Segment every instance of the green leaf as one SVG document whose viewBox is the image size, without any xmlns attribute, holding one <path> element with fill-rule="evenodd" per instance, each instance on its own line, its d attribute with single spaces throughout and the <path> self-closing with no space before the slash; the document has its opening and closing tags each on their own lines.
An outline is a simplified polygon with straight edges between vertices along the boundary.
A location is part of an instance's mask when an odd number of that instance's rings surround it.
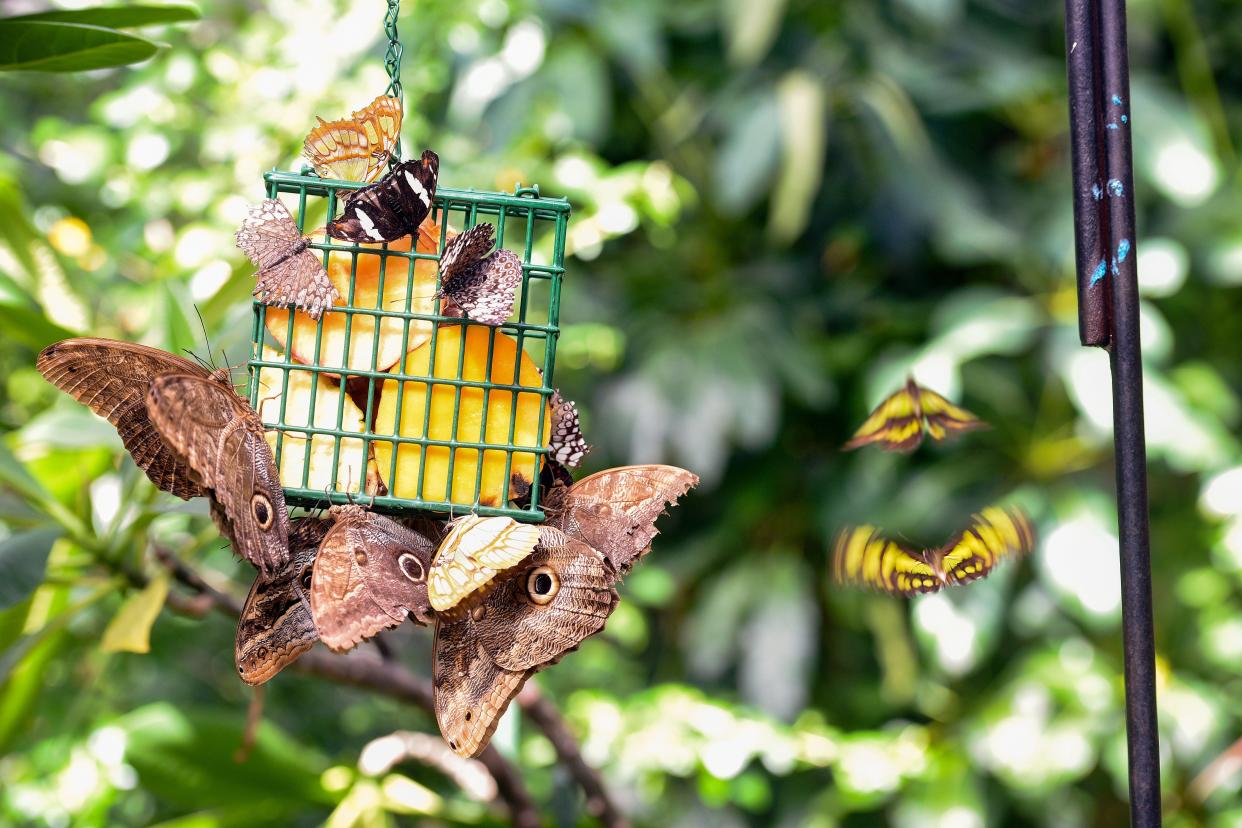
<svg viewBox="0 0 1242 828">
<path fill-rule="evenodd" d="M 104 632 L 101 643 L 102 651 L 109 652 L 149 653 L 150 649 L 150 631 L 167 598 L 171 578 L 165 574 L 151 580 L 145 588 L 127 599 Z"/>
<path fill-rule="evenodd" d="M 31 243 L 40 236 L 27 217 L 26 204 L 17 183 L 8 178 L 0 177 L 0 212 L 6 217 L 6 221 L 0 221 L 0 242 L 7 246 L 25 272 L 26 279 L 31 279 L 38 271 L 38 266 L 31 248 Z"/>
<path fill-rule="evenodd" d="M 776 240 L 788 243 L 800 236 L 809 221 L 812 206 L 820 190 L 827 136 L 829 114 L 824 89 L 816 78 L 802 69 L 786 73 L 778 85 L 778 99 L 780 107 L 784 151 L 782 159 L 781 170 L 773 196 L 773 207 L 770 217 L 769 231 Z"/>
<path fill-rule="evenodd" d="M 0 443 L 0 483 L 4 483 L 31 500 L 42 501 L 48 497 L 48 491 L 40 484 L 23 463 L 18 460 L 4 443 Z"/>
<path fill-rule="evenodd" d="M 0 609 L 12 606 L 22 601 L 42 583 L 43 578 L 51 548 L 61 534 L 61 530 L 54 528 L 45 528 L 13 535 L 0 542 Z"/>
<path fill-rule="evenodd" d="M 202 19 L 198 9 L 188 6 L 135 5 L 131 6 L 104 6 L 92 8 L 71 10 L 56 10 L 12 17 L 6 20 L 19 21 L 37 21 L 70 23 L 97 26 L 117 29 L 192 21 Z"/>
<path fill-rule="evenodd" d="M 40 350 L 47 345 L 66 338 L 73 337 L 74 333 L 48 319 L 41 310 L 33 309 L 26 305 L 13 304 L 0 302 L 0 317 L 4 318 L 6 335 L 34 350 Z"/>
<path fill-rule="evenodd" d="M 101 27 L 57 22 L 0 20 L 0 71 L 27 71 L 72 72 L 119 66 L 143 61 L 154 55 L 160 48 L 158 44 L 144 38 Z"/>
</svg>

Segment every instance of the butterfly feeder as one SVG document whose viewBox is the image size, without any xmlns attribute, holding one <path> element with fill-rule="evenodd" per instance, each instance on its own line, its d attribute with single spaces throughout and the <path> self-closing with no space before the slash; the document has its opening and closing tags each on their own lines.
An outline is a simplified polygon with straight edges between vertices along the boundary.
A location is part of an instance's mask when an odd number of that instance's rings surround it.
<svg viewBox="0 0 1242 828">
<path fill-rule="evenodd" d="M 339 295 L 320 316 L 254 301 L 248 396 L 266 426 L 288 503 L 306 508 L 361 500 L 377 510 L 399 515 L 419 511 L 506 517 L 541 522 L 540 474 L 549 453 L 550 417 L 569 204 L 566 199 L 541 196 L 537 186 L 517 186 L 511 194 L 435 186 L 430 213 L 415 233 L 384 243 L 342 241 L 321 229 L 364 182 L 327 178 L 306 167 L 298 172 L 274 170 L 263 175 L 267 196 L 285 205 Z M 497 250 L 510 250 L 522 269 L 512 314 L 497 326 L 481 324 L 446 306 L 439 262 L 454 231 L 464 231 L 483 222 L 493 225 Z M 395 2 L 389 2 L 389 95 L 399 99 L 399 45 L 395 30 Z"/>
</svg>

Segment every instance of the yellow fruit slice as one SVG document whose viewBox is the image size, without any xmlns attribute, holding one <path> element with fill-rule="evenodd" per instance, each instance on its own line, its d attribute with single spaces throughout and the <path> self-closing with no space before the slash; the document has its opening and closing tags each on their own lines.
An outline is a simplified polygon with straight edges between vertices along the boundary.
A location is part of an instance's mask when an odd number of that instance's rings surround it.
<svg viewBox="0 0 1242 828">
<path fill-rule="evenodd" d="M 432 382 L 385 380 L 375 423 L 375 434 L 446 440 L 453 438 L 453 416 L 457 409 L 457 441 L 507 445 L 512 422 L 512 445 L 534 447 L 546 444 L 550 436 L 550 413 L 544 397 L 536 393 L 462 386 L 458 400 L 458 387 L 433 381 L 459 379 L 480 382 L 488 378 L 489 346 L 492 350 L 490 382 L 539 389 L 544 381 L 535 365 L 510 336 L 488 326 L 448 324 L 437 329 L 435 338 L 408 354 L 402 365 L 407 376 L 432 378 Z M 540 455 L 526 452 L 491 449 L 480 450 L 459 448 L 451 459 L 448 446 L 428 446 L 424 462 L 422 445 L 399 443 L 395 475 L 392 470 L 392 442 L 375 442 L 375 453 L 380 475 L 394 496 L 464 505 L 502 506 L 536 478 Z M 396 428 L 399 384 L 402 388 L 400 427 Z M 433 343 L 435 348 L 434 372 L 430 363 Z M 420 464 L 424 464 L 421 491 L 419 485 Z M 512 455 L 506 480 L 506 457 Z"/>
<path fill-rule="evenodd" d="M 410 320 L 408 340 L 404 341 L 405 319 L 331 310 L 322 316 L 322 331 L 317 360 L 315 347 L 319 324 L 301 311 L 293 312 L 292 344 L 288 345 L 290 311 L 269 306 L 266 310 L 266 326 L 278 345 L 290 351 L 295 361 L 331 368 L 372 369 L 372 351 L 376 348 L 375 371 L 385 371 L 397 363 L 403 355 L 429 339 L 433 323 L 425 320 Z M 437 287 L 437 261 L 430 259 L 416 259 L 412 289 L 409 280 L 409 260 L 401 257 L 385 257 L 365 252 L 380 249 L 380 245 L 360 245 L 351 303 L 350 271 L 353 253 L 331 252 L 327 269 L 329 278 L 340 293 L 334 306 L 406 312 L 408 299 L 410 312 L 429 314 L 434 313 L 434 297 Z M 417 253 L 438 254 L 440 226 L 428 219 L 419 228 Z M 410 236 L 389 243 L 389 250 L 410 251 Z M 381 260 L 386 261 L 383 268 L 382 303 L 380 295 Z M 376 336 L 377 320 L 379 330 L 378 343 Z"/>
<path fill-rule="evenodd" d="M 325 374 L 320 374 L 316 388 L 314 384 L 314 372 L 298 369 L 295 364 L 288 369 L 288 385 L 284 384 L 285 369 L 265 367 L 260 369 L 259 413 L 264 425 L 269 428 L 266 438 L 275 454 L 279 432 L 272 427 L 281 422 L 282 395 L 284 406 L 283 424 L 292 428 L 306 428 L 310 422 L 310 406 L 314 399 L 314 428 L 337 430 L 339 409 L 341 432 L 365 433 L 364 414 L 340 386 Z M 285 430 L 281 438 L 278 466 L 282 485 L 291 488 L 305 488 L 324 493 L 332 486 L 333 456 L 336 436 L 328 434 L 315 434 L 309 438 L 310 451 L 307 455 L 308 436 L 306 432 Z M 364 441 L 342 436 L 337 461 L 335 490 L 359 492 L 365 478 L 365 493 L 374 493 L 379 482 L 373 459 L 364 463 Z M 263 360 L 273 362 L 284 362 L 283 355 L 270 348 L 264 348 Z"/>
</svg>

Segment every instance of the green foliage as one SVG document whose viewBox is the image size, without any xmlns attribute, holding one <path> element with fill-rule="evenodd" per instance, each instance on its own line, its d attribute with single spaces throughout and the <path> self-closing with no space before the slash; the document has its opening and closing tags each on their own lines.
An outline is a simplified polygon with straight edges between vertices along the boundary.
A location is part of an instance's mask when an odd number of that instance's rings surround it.
<svg viewBox="0 0 1242 828">
<path fill-rule="evenodd" d="M 1124 824 L 1126 784 L 1107 355 L 1077 346 L 1062 31 L 1058 4 L 915 0 L 703 3 L 426 0 L 404 9 L 405 154 L 437 148 L 447 186 L 510 190 L 518 180 L 573 199 L 556 384 L 581 406 L 590 468 L 665 459 L 700 472 L 705 482 L 662 522 L 654 551 L 620 589 L 624 600 L 604 632 L 539 678 L 638 825 L 1076 826 Z M 441 773 L 413 761 L 376 773 L 359 760 L 370 743 L 400 728 L 435 733 L 424 712 L 291 673 L 272 680 L 251 757 L 238 761 L 250 691 L 235 678 L 229 623 L 162 610 L 149 628 L 149 654 L 104 652 L 103 631 L 152 617 L 123 573 L 160 574 L 149 552 L 156 543 L 239 597 L 254 574 L 225 550 L 203 507 L 158 494 L 125 456 L 113 429 L 43 382 L 32 367 L 39 347 L 72 331 L 207 353 L 193 305 L 200 308 L 214 354 L 238 363 L 249 348 L 252 274 L 231 237 L 266 168 L 296 169 L 306 128 L 364 104 L 385 87 L 380 5 L 331 0 L 250 5 L 211 0 L 200 23 L 160 31 L 169 47 L 141 65 L 79 75 L 12 73 L 0 87 L 0 429 L 0 823 L 45 826 L 412 824 L 424 815 L 449 825 L 501 824 Z M 1242 412 L 1236 317 L 1242 266 L 1235 131 L 1242 114 L 1242 88 L 1231 62 L 1238 27 L 1226 7 L 1170 0 L 1130 4 L 1137 198 L 1165 799 L 1173 826 L 1237 825 L 1242 776 L 1227 774 L 1205 793 L 1191 784 L 1242 732 Z M 939 543 L 973 510 L 1006 496 L 1023 503 L 1039 526 L 1038 553 L 972 586 L 908 602 L 837 590 L 826 577 L 831 539 L 844 524 L 871 521 L 914 542 Z M 864 413 L 909 373 L 988 419 L 993 430 L 903 457 L 838 450 Z M 496 736 L 553 824 L 591 824 L 544 736 L 513 710 Z M 189 13 L 129 6 L 4 22 L 0 26 L 121 27 L 190 21 Z M 409 668 L 428 675 L 430 634 L 407 626 L 391 638 Z M 52 39 L 20 46 L 51 61 Z"/>
<path fill-rule="evenodd" d="M 160 45 L 148 39 L 116 30 L 197 20 L 199 16 L 197 9 L 186 6 L 153 6 L 133 5 L 67 10 L 55 10 L 0 19 L 0 71 L 75 72 L 119 66 L 144 61 L 158 52 Z"/>
</svg>

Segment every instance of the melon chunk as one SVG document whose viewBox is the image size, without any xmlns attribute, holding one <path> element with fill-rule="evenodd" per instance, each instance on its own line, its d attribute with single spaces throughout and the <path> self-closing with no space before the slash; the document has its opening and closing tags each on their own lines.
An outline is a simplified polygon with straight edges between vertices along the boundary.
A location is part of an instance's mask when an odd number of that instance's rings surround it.
<svg viewBox="0 0 1242 828">
<path fill-rule="evenodd" d="M 379 439 L 374 445 L 380 475 L 394 496 L 469 505 L 502 506 L 526 489 L 537 474 L 541 456 L 528 452 L 484 449 L 464 448 L 455 449 L 450 482 L 450 447 L 442 446 L 427 447 L 409 443 L 398 444 L 395 473 L 391 471 L 393 443 L 381 441 L 385 434 L 447 441 L 453 437 L 454 410 L 458 411 L 455 439 L 467 442 L 535 447 L 546 444 L 550 436 L 550 413 L 544 396 L 533 392 L 471 387 L 455 385 L 436 383 L 435 379 L 482 381 L 539 389 L 544 385 L 541 374 L 527 354 L 520 352 L 514 338 L 487 326 L 447 324 L 438 328 L 434 338 L 406 356 L 403 365 L 406 376 L 431 377 L 432 381 L 385 379 L 374 427 Z M 398 386 L 402 386 L 400 424 L 397 424 Z M 433 342 L 435 347 L 435 365 L 430 364 Z M 506 480 L 506 457 L 512 455 Z M 489 376 L 489 346 L 492 351 Z"/>
<path fill-rule="evenodd" d="M 276 454 L 279 431 L 273 427 L 281 421 L 282 395 L 284 407 L 283 424 L 291 428 L 306 428 L 310 423 L 310 406 L 314 399 L 314 428 L 337 430 L 340 410 L 340 431 L 362 434 L 366 431 L 363 413 L 344 390 L 325 373 L 321 373 L 315 388 L 314 372 L 298 368 L 295 363 L 288 370 L 288 385 L 283 384 L 285 369 L 265 367 L 260 369 L 259 414 L 267 430 L 266 439 Z M 335 435 L 315 434 L 309 438 L 310 452 L 307 456 L 308 432 L 284 430 L 280 441 L 278 468 L 282 485 L 289 488 L 303 488 L 323 492 L 329 490 L 375 493 L 379 484 L 374 458 L 364 459 L 364 440 L 342 436 L 336 466 L 336 485 L 332 483 Z M 263 357 L 265 361 L 284 362 L 283 355 L 270 348 L 264 348 Z"/>
<path fill-rule="evenodd" d="M 331 309 L 322 316 L 322 333 L 316 358 L 316 338 L 320 324 L 301 311 L 293 312 L 292 342 L 288 343 L 290 311 L 269 306 L 266 310 L 266 325 L 273 338 L 299 362 L 337 369 L 368 370 L 372 369 L 372 351 L 376 348 L 375 370 L 384 371 L 396 364 L 407 351 L 415 349 L 430 337 L 433 323 L 426 320 L 410 320 L 408 340 L 404 341 L 405 320 L 398 317 L 380 317 Z M 394 311 L 408 311 L 425 314 L 434 313 L 438 266 L 436 260 L 422 259 L 415 261 L 412 291 L 409 279 L 409 260 L 401 257 L 385 257 L 366 252 L 381 249 L 380 245 L 360 245 L 351 301 L 351 253 L 334 252 L 329 255 L 327 273 L 340 294 L 333 306 Z M 417 252 L 431 254 L 438 253 L 440 226 L 429 220 L 420 225 Z M 410 251 L 410 236 L 389 243 L 389 250 Z M 381 260 L 385 262 L 383 269 L 383 293 L 380 297 Z"/>
</svg>

